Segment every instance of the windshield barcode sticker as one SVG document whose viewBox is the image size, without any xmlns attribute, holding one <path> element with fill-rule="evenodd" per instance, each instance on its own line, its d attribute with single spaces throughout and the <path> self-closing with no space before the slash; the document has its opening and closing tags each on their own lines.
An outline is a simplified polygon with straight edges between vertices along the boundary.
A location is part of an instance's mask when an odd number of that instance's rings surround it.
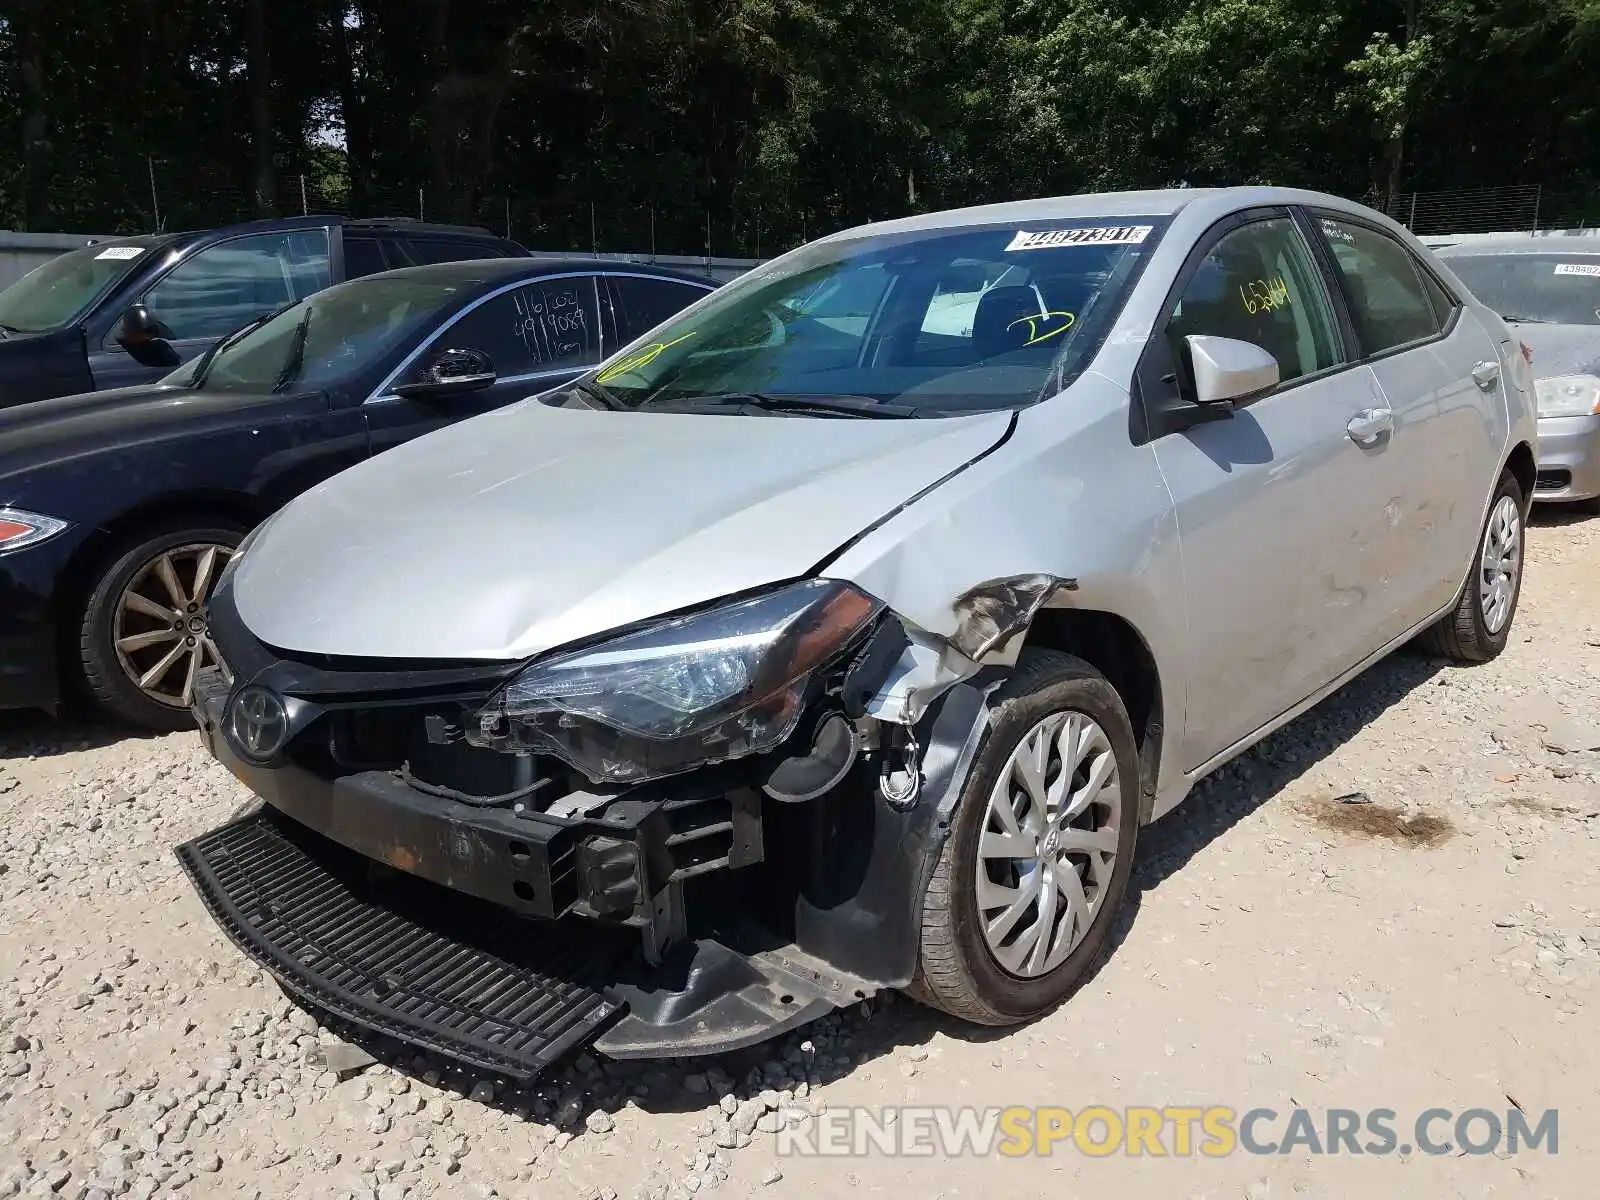
<svg viewBox="0 0 1600 1200">
<path fill-rule="evenodd" d="M 105 249 L 96 255 L 96 259 L 127 260 L 135 258 L 143 253 L 143 248 L 135 246 L 113 246 Z"/>
<path fill-rule="evenodd" d="M 1154 229 L 1148 225 L 1109 226 L 1063 229 L 1047 231 L 1017 231 L 1005 252 L 1087 245 L 1141 244 Z"/>
<path fill-rule="evenodd" d="M 1556 265 L 1554 273 L 1558 275 L 1577 276 L 1600 276 L 1600 263 L 1573 264 L 1569 263 Z"/>
</svg>

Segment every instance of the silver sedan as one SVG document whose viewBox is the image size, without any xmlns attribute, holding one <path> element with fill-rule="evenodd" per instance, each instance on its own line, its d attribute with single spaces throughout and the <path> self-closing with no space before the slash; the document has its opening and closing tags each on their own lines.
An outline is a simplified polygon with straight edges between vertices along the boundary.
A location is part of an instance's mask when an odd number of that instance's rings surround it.
<svg viewBox="0 0 1600 1200">
<path fill-rule="evenodd" d="M 1414 237 L 1380 214 L 1331 196 L 1275 188 L 1086 195 L 919 216 L 838 233 L 768 263 L 680 313 L 569 385 L 383 453 L 289 503 L 239 549 L 212 601 L 213 627 L 234 679 L 209 678 L 195 707 L 208 746 L 268 807 L 182 848 L 183 861 L 228 932 L 303 996 L 335 996 L 348 1018 L 527 1073 L 583 1042 L 612 1057 L 689 1056 L 744 1046 L 883 989 L 897 988 L 967 1021 L 1000 1025 L 1032 1019 L 1069 995 L 1110 945 L 1143 827 L 1186 799 L 1196 782 L 1415 636 L 1454 661 L 1484 662 L 1503 651 L 1514 624 L 1535 466 L 1533 375 L 1511 331 Z M 404 880 L 318 866 L 326 842 L 439 886 L 402 900 Z M 508 955 L 471 939 L 486 910 L 512 921 Z M 420 913 L 461 916 L 424 928 Z"/>
<path fill-rule="evenodd" d="M 1520 341 L 1531 349 L 1538 399 L 1538 471 L 1535 494 L 1536 501 L 1578 502 L 1591 511 L 1600 510 L 1600 237 L 1581 235 L 1546 235 L 1528 234 L 1468 239 L 1437 250 L 1441 257 L 1479 299 L 1501 314 Z"/>
</svg>

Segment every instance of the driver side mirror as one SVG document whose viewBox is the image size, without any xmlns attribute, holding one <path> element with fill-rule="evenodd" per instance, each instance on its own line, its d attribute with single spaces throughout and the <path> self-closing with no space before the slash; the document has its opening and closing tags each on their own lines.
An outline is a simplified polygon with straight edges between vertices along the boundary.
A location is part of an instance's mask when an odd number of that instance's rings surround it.
<svg viewBox="0 0 1600 1200">
<path fill-rule="evenodd" d="M 1208 335 L 1188 335 L 1184 339 L 1190 359 L 1198 404 L 1209 406 L 1230 405 L 1255 398 L 1275 388 L 1281 380 L 1279 363 L 1268 351 L 1251 342 Z"/>
<path fill-rule="evenodd" d="M 155 368 L 168 369 L 177 367 L 181 360 L 170 340 L 173 336 L 171 330 L 151 314 L 143 303 L 135 303 L 124 312 L 117 326 L 115 341 L 142 365 Z"/>
<path fill-rule="evenodd" d="M 444 349 L 430 354 L 412 374 L 410 381 L 396 385 L 393 390 L 396 395 L 407 398 L 423 398 L 440 397 L 490 388 L 498 379 L 492 360 L 484 351 L 472 349 Z"/>
</svg>

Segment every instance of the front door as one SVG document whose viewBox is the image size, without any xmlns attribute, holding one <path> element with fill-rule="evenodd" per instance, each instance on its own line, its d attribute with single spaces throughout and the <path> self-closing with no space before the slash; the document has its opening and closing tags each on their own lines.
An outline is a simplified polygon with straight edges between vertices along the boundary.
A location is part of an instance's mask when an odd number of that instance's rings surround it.
<svg viewBox="0 0 1600 1200">
<path fill-rule="evenodd" d="M 412 356 L 365 405 L 371 450 L 374 454 L 454 422 L 498 408 L 568 382 L 598 362 L 609 339 L 603 330 L 594 275 L 568 275 L 524 281 L 481 299 L 450 320 Z M 498 379 L 491 387 L 440 398 L 404 398 L 389 389 L 425 368 L 435 354 L 448 350 L 474 350 L 488 356 Z"/>
<path fill-rule="evenodd" d="M 183 363 L 200 356 L 222 337 L 267 314 L 329 286 L 332 282 L 328 230 L 316 228 L 237 237 L 208 246 L 182 259 L 139 297 L 153 316 L 171 331 L 171 343 Z M 148 366 L 137 361 L 116 342 L 116 324 L 90 351 L 90 367 L 96 390 L 154 382 L 173 371 L 173 367 Z"/>
<path fill-rule="evenodd" d="M 1158 438 L 1152 445 L 1174 501 L 1185 566 L 1189 656 L 1185 768 L 1197 768 L 1278 716 L 1332 677 L 1369 616 L 1356 529 L 1375 469 L 1371 459 L 1351 442 L 1346 427 L 1354 417 L 1380 403 L 1371 370 L 1352 363 L 1334 304 L 1308 240 L 1286 211 L 1237 219 L 1212 234 L 1212 245 L 1193 262 L 1167 322 L 1141 363 L 1141 386 L 1191 387 L 1183 338 L 1194 333 L 1249 341 L 1271 352 L 1280 366 L 1280 386 L 1224 419 Z M 1328 597 L 1336 597 L 1345 610 L 1330 626 L 1313 619 Z"/>
</svg>

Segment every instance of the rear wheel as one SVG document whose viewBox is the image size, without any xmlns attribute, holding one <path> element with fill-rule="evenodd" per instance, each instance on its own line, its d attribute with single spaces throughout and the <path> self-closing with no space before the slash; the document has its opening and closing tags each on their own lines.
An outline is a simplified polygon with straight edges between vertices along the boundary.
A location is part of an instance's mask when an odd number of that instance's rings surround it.
<svg viewBox="0 0 1600 1200">
<path fill-rule="evenodd" d="M 970 770 L 924 901 L 919 971 L 908 991 L 914 998 L 976 1024 L 1009 1025 L 1035 1018 L 1061 1002 L 1084 980 L 1102 953 L 1131 874 L 1138 824 L 1139 768 L 1134 737 L 1123 703 L 1108 681 L 1083 660 L 1053 651 L 1025 650 L 1012 677 L 996 698 L 989 739 Z"/>
<path fill-rule="evenodd" d="M 99 575 L 85 608 L 80 629 L 79 648 L 83 682 L 89 698 L 112 717 L 142 728 L 164 732 L 194 727 L 189 705 L 198 672 L 221 663 L 206 622 L 205 603 L 245 530 L 233 523 L 190 519 L 170 520 L 126 540 Z"/>
<path fill-rule="evenodd" d="M 1494 494 L 1467 579 L 1454 610 L 1422 635 L 1422 647 L 1435 654 L 1462 663 L 1483 663 L 1498 656 L 1507 644 L 1519 597 L 1523 571 L 1527 501 L 1513 473 L 1504 472 Z"/>
</svg>

